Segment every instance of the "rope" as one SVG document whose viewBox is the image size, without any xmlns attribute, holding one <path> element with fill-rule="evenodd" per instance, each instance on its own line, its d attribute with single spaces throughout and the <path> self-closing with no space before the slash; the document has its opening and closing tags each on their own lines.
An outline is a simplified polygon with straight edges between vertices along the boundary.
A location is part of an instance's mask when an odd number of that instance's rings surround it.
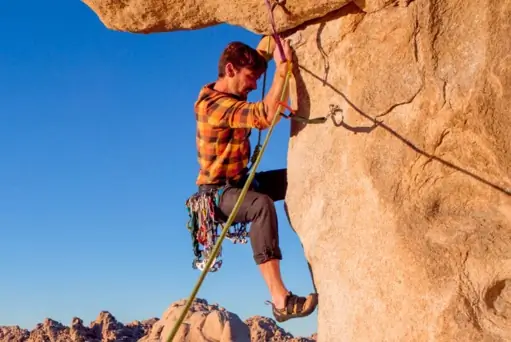
<svg viewBox="0 0 511 342">
<path fill-rule="evenodd" d="M 277 33 L 276 26 L 273 14 L 273 9 L 270 3 L 270 0 L 265 0 L 266 5 L 268 9 L 269 16 L 269 20 L 272 28 L 274 40 L 275 41 L 281 57 L 282 61 L 286 61 L 286 60 L 282 44 Z"/>
<path fill-rule="evenodd" d="M 245 197 L 249 187 L 253 180 L 257 168 L 263 155 L 273 131 L 275 125 L 281 109 L 282 104 L 285 100 L 285 94 L 289 83 L 289 79 L 292 73 L 291 66 L 291 62 L 286 60 L 278 35 L 275 40 L 280 48 L 282 62 L 283 61 L 288 63 L 288 70 L 284 79 L 284 83 L 277 109 L 260 150 L 260 152 L 251 168 L 248 178 L 244 185 L 237 201 L 225 225 L 219 238 L 216 243 L 211 255 L 208 259 L 208 261 L 201 273 L 198 280 L 193 289 L 180 315 L 166 341 L 167 342 L 172 342 L 189 310 L 193 301 L 209 270 L 213 261 L 218 253 L 221 245 L 227 233 L 229 228 L 232 224 L 237 213 Z M 275 29 L 273 34 L 276 35 Z M 268 5 L 268 0 L 266 0 Z"/>
</svg>

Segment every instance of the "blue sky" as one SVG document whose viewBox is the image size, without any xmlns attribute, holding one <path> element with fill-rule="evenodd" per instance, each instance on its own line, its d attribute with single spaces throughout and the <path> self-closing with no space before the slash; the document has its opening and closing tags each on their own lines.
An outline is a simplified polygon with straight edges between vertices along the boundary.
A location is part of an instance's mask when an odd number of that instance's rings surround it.
<svg viewBox="0 0 511 342">
<path fill-rule="evenodd" d="M 196 31 L 180 31 L 162 34 L 140 35 L 112 31 L 105 28 L 91 10 L 79 1 L 55 0 L 51 2 L 4 1 L 0 3 L 0 153 L 0 247 L 0 325 L 16 325 L 30 329 L 47 316 L 69 325 L 73 316 L 81 317 L 87 325 L 102 310 L 108 310 L 122 322 L 158 316 L 174 301 L 188 297 L 200 273 L 191 268 L 192 255 L 191 242 L 186 226 L 187 216 L 183 201 L 194 191 L 197 171 L 193 104 L 202 85 L 215 79 L 217 60 L 224 46 L 232 40 L 240 40 L 255 46 L 259 37 L 239 27 L 222 25 Z M 249 245 L 233 245 L 227 240 L 224 244 L 224 264 L 220 272 L 207 276 L 198 296 L 236 313 L 243 319 L 253 315 L 271 316 L 270 306 L 263 303 L 271 297 L 253 261 Z M 284 257 L 282 264 L 284 281 L 293 292 L 304 294 L 314 291 L 300 242 L 285 220 L 282 203 L 277 203 Z M 285 167 L 290 123 L 282 120 L 275 131 L 258 170 Z M 309 335 L 317 329 L 316 313 L 309 317 L 280 324 L 295 335 Z M 261 96 L 260 87 L 249 99 L 257 101 Z"/>
</svg>

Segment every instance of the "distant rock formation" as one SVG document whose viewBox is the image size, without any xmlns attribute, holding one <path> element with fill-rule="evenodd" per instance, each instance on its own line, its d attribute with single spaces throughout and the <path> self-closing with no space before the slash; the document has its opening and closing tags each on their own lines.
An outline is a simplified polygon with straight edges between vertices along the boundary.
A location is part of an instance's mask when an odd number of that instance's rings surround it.
<svg viewBox="0 0 511 342">
<path fill-rule="evenodd" d="M 15 326 L 0 326 L 0 342 L 164 342 L 168 336 L 180 314 L 185 304 L 184 300 L 173 303 L 164 313 L 162 318 L 153 318 L 142 321 L 135 321 L 125 325 L 117 321 L 115 317 L 107 311 L 101 311 L 96 320 L 90 323 L 89 327 L 84 326 L 80 318 L 74 317 L 69 327 L 46 317 L 43 323 L 39 323 L 32 331 Z M 309 338 L 295 337 L 278 326 L 274 320 L 266 317 L 258 316 L 251 317 L 243 321 L 236 315 L 217 305 L 209 305 L 205 299 L 196 299 L 192 304 L 183 324 L 175 338 L 174 342 L 277 342 L 316 342 L 315 334 Z"/>
<path fill-rule="evenodd" d="M 13 327 L 0 327 L 0 342 L 116 342 L 120 341 L 127 342 L 137 341 L 149 332 L 154 323 L 159 319 L 154 318 L 143 321 L 135 321 L 125 325 L 117 321 L 113 315 L 106 311 L 101 311 L 98 318 L 87 327 L 84 326 L 81 318 L 74 317 L 69 328 L 54 320 L 46 318 L 43 323 L 39 323 L 32 331 L 15 326 Z"/>
<path fill-rule="evenodd" d="M 266 317 L 260 316 L 254 316 L 245 320 L 245 324 L 247 324 L 250 330 L 251 342 L 261 341 L 280 342 L 312 342 L 316 341 L 315 334 L 308 338 L 300 337 L 295 337 L 278 326 L 274 320 Z"/>
</svg>

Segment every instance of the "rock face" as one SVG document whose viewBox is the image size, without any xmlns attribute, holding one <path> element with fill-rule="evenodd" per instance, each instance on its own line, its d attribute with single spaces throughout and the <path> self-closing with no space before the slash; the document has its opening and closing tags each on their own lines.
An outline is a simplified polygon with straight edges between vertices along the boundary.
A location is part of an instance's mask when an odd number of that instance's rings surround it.
<svg viewBox="0 0 511 342">
<path fill-rule="evenodd" d="M 330 2 L 323 1 L 289 0 L 286 5 L 290 14 L 276 8 L 276 19 L 281 29 L 290 29 L 284 34 L 300 38 L 295 47 L 296 55 L 299 115 L 313 118 L 325 115 L 337 105 L 336 115 L 324 125 L 292 125 L 288 162 L 289 190 L 286 200 L 290 220 L 302 242 L 320 295 L 318 336 L 320 341 L 511 341 L 511 146 L 511 23 L 511 1 L 486 1 L 426 0 Z M 137 10 L 138 1 L 123 1 L 123 8 L 117 8 L 108 0 L 87 0 L 108 26 L 146 32 L 153 12 L 166 19 L 169 13 L 180 13 L 172 26 L 167 19 L 154 29 L 198 28 L 220 21 L 238 24 L 255 31 L 267 31 L 263 1 L 232 1 L 220 7 L 215 0 L 190 3 L 191 12 L 185 13 L 178 2 L 145 2 L 143 10 Z"/>
<path fill-rule="evenodd" d="M 166 341 L 185 304 L 184 299 L 171 305 L 161 319 L 153 318 L 141 322 L 135 321 L 125 325 L 119 322 L 107 311 L 101 312 L 96 320 L 87 327 L 83 327 L 83 321 L 76 317 L 72 319 L 71 327 L 67 327 L 56 321 L 48 319 L 31 331 L 17 327 L 0 327 L 0 342 L 160 342 Z M 308 338 L 294 337 L 279 327 L 274 320 L 259 316 L 251 317 L 244 322 L 236 315 L 217 305 L 209 305 L 205 299 L 196 299 L 192 305 L 182 327 L 178 332 L 173 342 L 313 342 L 317 341 L 314 337 Z"/>
<path fill-rule="evenodd" d="M 302 127 L 294 124 L 289 151 L 289 189 L 287 202 L 290 218 L 304 246 L 320 297 L 318 324 L 319 341 L 511 341 L 511 114 L 511 40 L 502 37 L 511 37 L 511 2 L 470 2 L 417 0 L 404 7 L 390 7 L 367 15 L 352 4 L 327 19 L 300 29 L 304 44 L 296 48 L 300 71 L 298 78 L 301 114 L 312 117 L 326 115 L 330 105 L 338 105 L 341 110 L 328 125 Z"/>
</svg>

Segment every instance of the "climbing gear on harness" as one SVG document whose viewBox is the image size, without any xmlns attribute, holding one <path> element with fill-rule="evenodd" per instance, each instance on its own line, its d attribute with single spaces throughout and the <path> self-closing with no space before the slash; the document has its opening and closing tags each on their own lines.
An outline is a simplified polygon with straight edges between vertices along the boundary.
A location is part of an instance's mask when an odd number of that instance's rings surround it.
<svg viewBox="0 0 511 342">
<path fill-rule="evenodd" d="M 259 164 L 272 134 L 281 110 L 281 106 L 279 105 L 276 111 L 261 148 L 260 152 L 252 166 L 244 185 L 231 213 L 223 227 L 222 231 L 216 242 L 214 247 L 201 273 L 199 278 L 192 291 L 179 317 L 175 323 L 166 341 L 167 342 L 172 342 L 187 314 L 207 273 L 219 251 L 222 243 L 227 234 L 229 228 L 233 222 L 238 211 L 254 178 L 257 167 Z M 284 79 L 284 83 L 280 98 L 280 103 L 285 100 L 286 91 L 289 84 L 289 79 L 292 74 L 292 70 L 288 69 Z M 281 57 L 281 61 L 287 61 L 283 49 L 280 49 Z M 279 39 L 276 40 L 278 46 L 282 48 Z M 277 38 L 278 36 L 274 29 L 274 34 Z M 266 0 L 267 5 L 269 5 L 268 0 Z"/>
<path fill-rule="evenodd" d="M 186 201 L 186 206 L 188 210 L 189 219 L 187 227 L 191 234 L 193 250 L 195 257 L 192 264 L 193 268 L 203 271 L 209 258 L 215 258 L 209 272 L 217 272 L 223 264 L 221 248 L 216 256 L 212 256 L 212 250 L 218 238 L 218 228 L 223 228 L 223 221 L 219 214 L 217 209 L 220 198 L 224 190 L 223 186 L 216 189 L 212 188 L 205 191 L 200 190 L 191 196 Z M 230 240 L 235 244 L 237 243 L 246 244 L 248 235 L 246 223 L 237 223 L 230 226 L 226 238 Z M 203 246 L 202 250 L 199 245 Z"/>
</svg>

